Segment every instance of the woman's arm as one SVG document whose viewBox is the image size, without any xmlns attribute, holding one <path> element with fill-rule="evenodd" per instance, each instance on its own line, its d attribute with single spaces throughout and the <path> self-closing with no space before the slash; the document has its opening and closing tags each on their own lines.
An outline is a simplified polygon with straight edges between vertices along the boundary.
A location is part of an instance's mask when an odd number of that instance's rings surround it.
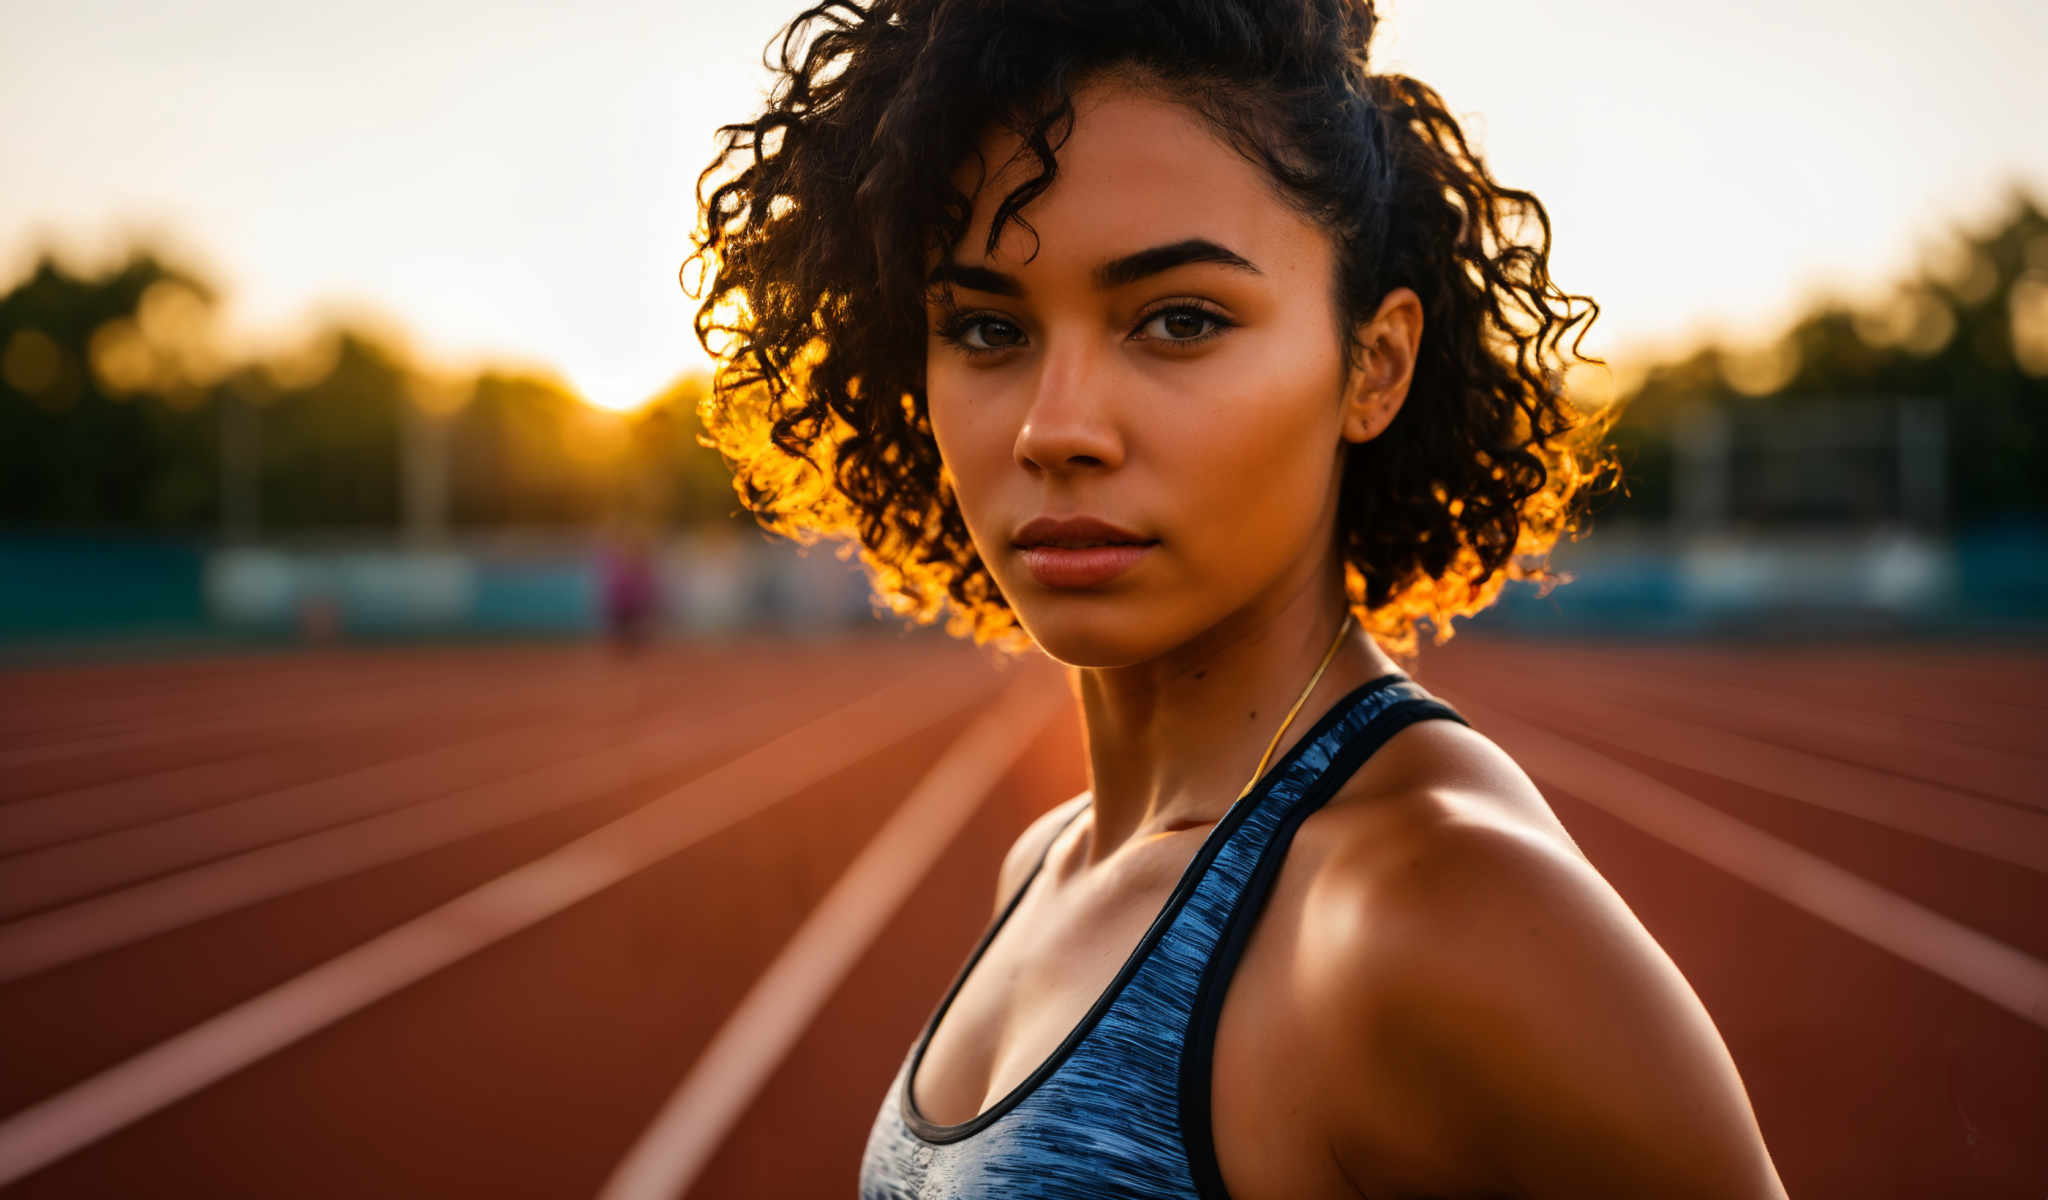
<svg viewBox="0 0 2048 1200">
<path fill-rule="evenodd" d="M 1521 1197 L 1642 1197 L 1753 1200 L 1785 1196 L 1733 1061 L 1701 1002 L 1678 970 L 1602 876 L 1555 836 L 1492 817 L 1447 815 L 1390 861 L 1382 851 L 1345 886 L 1317 890 L 1324 896 L 1347 895 L 1364 906 L 1347 920 L 1310 921 L 1323 962 L 1309 1007 L 1321 1041 L 1338 1049 L 1338 1070 L 1322 1073 L 1332 1150 L 1354 1182 L 1371 1175 L 1372 1140 L 1390 1096 L 1418 1108 L 1416 1126 L 1445 1132 L 1440 1147 L 1485 1186 Z"/>
</svg>

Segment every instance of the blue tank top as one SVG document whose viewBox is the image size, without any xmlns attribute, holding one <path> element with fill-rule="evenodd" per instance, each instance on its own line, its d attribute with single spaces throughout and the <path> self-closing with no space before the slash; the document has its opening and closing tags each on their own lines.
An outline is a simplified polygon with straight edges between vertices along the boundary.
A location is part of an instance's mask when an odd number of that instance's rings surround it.
<svg viewBox="0 0 2048 1200">
<path fill-rule="evenodd" d="M 1402 674 L 1390 674 L 1361 685 L 1337 702 L 1212 828 L 1160 911 L 1110 984 L 1049 1058 L 985 1112 L 961 1124 L 937 1125 L 919 1114 L 909 1088 L 932 1032 L 1045 861 L 1046 851 L 978 942 L 901 1065 L 870 1133 L 859 1176 L 862 1200 L 931 1200 L 996 1197 L 1042 1200 L 1111 1196 L 1136 1200 L 1226 1197 L 1211 1139 L 1208 1104 L 1214 1033 L 1226 987 L 1296 830 L 1392 735 L 1418 719 L 1463 717 Z"/>
</svg>

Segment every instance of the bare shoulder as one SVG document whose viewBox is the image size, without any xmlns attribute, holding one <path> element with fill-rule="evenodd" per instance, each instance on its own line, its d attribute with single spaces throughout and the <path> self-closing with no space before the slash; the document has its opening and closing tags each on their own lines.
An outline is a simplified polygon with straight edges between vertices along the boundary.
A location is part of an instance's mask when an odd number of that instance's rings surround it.
<svg viewBox="0 0 2048 1200">
<path fill-rule="evenodd" d="M 1449 721 L 1414 725 L 1386 743 L 1391 754 L 1366 791 L 1346 799 L 1324 828 L 1302 919 L 1303 961 L 1314 963 L 1297 999 L 1314 1044 L 1331 1051 L 1316 1091 L 1335 1155 L 1362 1179 L 1385 1151 L 1383 1114 L 1391 1105 L 1443 1161 L 1458 1162 L 1476 1187 L 1527 1196 L 1783 1197 L 1744 1089 L 1723 1041 L 1693 989 L 1622 899 L 1571 842 L 1528 777 L 1482 735 Z"/>
<path fill-rule="evenodd" d="M 1455 799 L 1467 813 L 1487 812 L 1534 833 L 1550 836 L 1577 853 L 1577 846 L 1529 776 L 1505 751 L 1480 731 L 1448 718 L 1418 721 L 1399 731 L 1374 753 L 1365 766 L 1339 793 L 1339 799 L 1379 804 L 1387 797 L 1417 797 L 1428 816 L 1438 813 L 1436 798 Z"/>
<path fill-rule="evenodd" d="M 996 913 L 1000 913 L 1016 893 L 1057 834 L 1068 822 L 1076 810 L 1089 802 L 1092 793 L 1085 790 L 1037 816 L 1017 838 L 1007 852 L 999 870 L 994 903 Z"/>
</svg>

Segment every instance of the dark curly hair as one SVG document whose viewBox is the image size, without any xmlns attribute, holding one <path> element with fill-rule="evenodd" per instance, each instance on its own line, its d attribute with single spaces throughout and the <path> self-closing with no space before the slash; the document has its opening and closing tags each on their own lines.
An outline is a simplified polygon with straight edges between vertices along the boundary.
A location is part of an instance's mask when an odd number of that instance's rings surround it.
<svg viewBox="0 0 2048 1200">
<path fill-rule="evenodd" d="M 699 306 L 695 334 L 719 364 L 699 417 L 735 476 L 735 490 L 763 527 L 809 546 L 820 537 L 855 538 L 878 595 L 894 611 L 928 625 L 950 601 L 949 632 L 1017 650 L 1029 644 L 971 541 L 934 439 L 924 401 L 926 261 L 965 239 L 971 202 L 948 178 L 991 126 L 1014 130 L 1038 161 L 1038 173 L 1004 197 L 987 236 L 991 253 L 1005 224 L 1052 183 L 1076 88 L 1102 71 L 1131 72 L 1164 86 L 1280 185 L 1279 191 L 1335 240 L 1340 314 L 1351 329 L 1398 285 L 1415 290 L 1426 314 L 1409 396 L 1383 434 L 1349 450 L 1338 515 L 1348 598 L 1363 623 L 1392 654 L 1414 657 L 1418 619 L 1450 638 L 1449 618 L 1486 608 L 1508 578 L 1564 582 L 1543 563 L 1607 468 L 1612 410 L 1582 410 L 1565 397 L 1564 335 L 1577 326 L 1573 357 L 1598 305 L 1558 289 L 1549 276 L 1550 219 L 1534 195 L 1496 184 L 1437 93 L 1412 77 L 1369 72 L 1366 53 L 1377 19 L 1369 0 L 831 0 L 801 12 L 768 47 L 776 82 L 759 117 L 719 129 L 720 149 L 697 183 L 702 223 L 681 277 Z"/>
</svg>

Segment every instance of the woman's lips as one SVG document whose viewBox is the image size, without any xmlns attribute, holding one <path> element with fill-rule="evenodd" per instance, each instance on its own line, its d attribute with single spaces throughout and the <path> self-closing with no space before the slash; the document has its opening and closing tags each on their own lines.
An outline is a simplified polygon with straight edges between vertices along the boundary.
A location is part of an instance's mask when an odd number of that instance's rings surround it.
<svg viewBox="0 0 2048 1200">
<path fill-rule="evenodd" d="M 1084 548 L 1067 548 L 1043 544 L 1021 548 L 1020 553 L 1033 576 L 1042 585 L 1055 588 L 1081 588 L 1101 584 L 1123 573 L 1153 548 L 1156 542 L 1107 545 Z"/>
</svg>

